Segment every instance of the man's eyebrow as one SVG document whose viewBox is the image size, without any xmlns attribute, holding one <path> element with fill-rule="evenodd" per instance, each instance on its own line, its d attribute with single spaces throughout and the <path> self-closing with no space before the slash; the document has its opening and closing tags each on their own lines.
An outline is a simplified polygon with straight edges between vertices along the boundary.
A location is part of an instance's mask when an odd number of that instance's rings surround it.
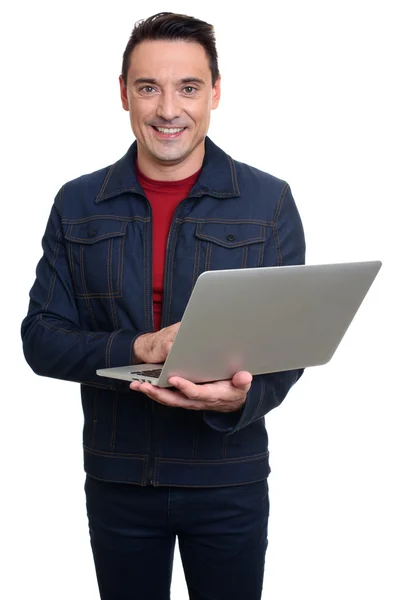
<svg viewBox="0 0 400 600">
<path fill-rule="evenodd" d="M 178 83 L 181 84 L 196 83 L 200 85 L 206 85 L 205 81 L 200 78 L 196 77 L 186 77 L 181 79 Z M 157 80 L 153 78 L 139 77 L 134 80 L 134 85 L 143 84 L 141 83 L 152 84 L 157 84 L 158 82 Z"/>
<path fill-rule="evenodd" d="M 205 81 L 200 78 L 194 77 L 187 77 L 180 80 L 180 83 L 184 84 L 187 83 L 197 83 L 201 85 L 206 85 Z"/>
<path fill-rule="evenodd" d="M 136 78 L 133 83 L 136 84 L 147 83 L 156 84 L 158 80 L 150 78 L 146 78 L 140 77 L 142 78 Z"/>
</svg>

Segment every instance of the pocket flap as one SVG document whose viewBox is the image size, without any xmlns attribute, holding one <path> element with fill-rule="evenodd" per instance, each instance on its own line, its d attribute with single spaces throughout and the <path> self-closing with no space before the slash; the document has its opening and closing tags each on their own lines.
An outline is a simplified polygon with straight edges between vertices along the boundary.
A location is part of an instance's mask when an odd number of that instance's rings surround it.
<svg viewBox="0 0 400 600">
<path fill-rule="evenodd" d="M 127 223 L 118 219 L 101 218 L 97 218 L 86 222 L 70 224 L 67 228 L 65 239 L 70 242 L 82 244 L 92 244 L 105 239 L 123 236 L 125 235 Z"/>
<path fill-rule="evenodd" d="M 196 227 L 195 236 L 196 238 L 209 241 L 218 245 L 228 248 L 233 248 L 256 243 L 264 242 L 266 238 L 265 226 L 253 223 L 227 223 L 211 222 L 209 223 L 198 223 Z"/>
</svg>

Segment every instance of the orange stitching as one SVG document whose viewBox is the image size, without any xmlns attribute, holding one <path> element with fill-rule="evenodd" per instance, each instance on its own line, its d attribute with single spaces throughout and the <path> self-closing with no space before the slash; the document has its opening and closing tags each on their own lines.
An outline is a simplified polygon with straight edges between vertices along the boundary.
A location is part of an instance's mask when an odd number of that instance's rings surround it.
<svg viewBox="0 0 400 600">
<path fill-rule="evenodd" d="M 122 296 L 123 290 L 123 281 L 124 259 L 124 254 L 125 242 L 126 236 L 124 236 L 119 242 L 118 265 L 117 286 L 117 290 Z M 125 225 L 124 232 L 126 235 L 127 222 Z"/>
<path fill-rule="evenodd" d="M 249 250 L 247 245 L 245 246 L 243 246 L 242 261 L 242 268 L 246 268 L 248 256 L 248 250 Z"/>
<path fill-rule="evenodd" d="M 147 455 L 140 454 L 118 453 L 112 453 L 98 450 L 90 448 L 83 444 L 84 450 L 90 454 L 109 457 L 110 458 L 139 459 L 137 460 L 146 461 L 147 459 Z"/>
<path fill-rule="evenodd" d="M 262 416 L 262 415 L 257 416 L 261 405 L 265 395 L 265 381 L 264 379 L 260 379 L 260 388 L 261 386 L 260 394 L 260 398 L 255 411 L 253 414 L 253 419 L 252 417 L 251 422 L 256 420 Z"/>
<path fill-rule="evenodd" d="M 280 213 L 283 203 L 283 201 L 286 195 L 287 190 L 289 189 L 289 185 L 286 183 L 281 193 L 281 195 L 278 201 L 278 202 L 274 216 L 274 227 L 276 224 L 277 220 L 279 217 Z"/>
<path fill-rule="evenodd" d="M 94 315 L 87 290 L 86 282 L 84 274 L 84 246 L 81 246 L 80 249 L 80 264 L 79 262 L 81 273 L 81 279 L 82 287 L 84 291 L 85 295 L 85 303 L 87 307 L 94 329 L 97 330 L 98 328 Z"/>
<path fill-rule="evenodd" d="M 107 299 L 111 297 L 112 298 L 122 298 L 122 294 L 114 293 L 110 294 L 104 293 L 88 293 L 86 294 L 78 292 L 80 293 L 76 293 L 76 297 L 79 298 L 83 299 L 88 298 L 102 298 Z"/>
<path fill-rule="evenodd" d="M 150 261 L 148 261 L 147 238 L 147 229 L 146 224 L 143 228 L 143 261 L 144 277 L 143 296 L 143 300 L 145 323 L 145 331 L 150 331 L 150 326 L 151 318 L 149 318 L 149 312 L 147 302 L 147 289 L 150 284 L 150 297 L 152 297 L 152 280 L 149 285 L 148 279 L 150 279 L 147 272 L 148 268 L 147 266 Z M 152 238 L 149 242 L 152 243 Z"/>
<path fill-rule="evenodd" d="M 109 220 L 115 220 L 120 221 L 125 223 L 133 222 L 137 220 L 139 221 L 146 222 L 150 221 L 150 217 L 142 217 L 138 216 L 132 217 L 126 217 L 115 215 L 111 215 L 105 214 L 107 215 L 97 215 L 75 219 L 70 219 L 63 217 L 60 223 L 68 225 L 81 224 L 96 220 L 104 219 Z"/>
<path fill-rule="evenodd" d="M 264 481 L 266 478 L 265 476 L 261 479 L 254 480 L 238 483 L 225 484 L 217 485 L 208 485 L 210 484 L 202 485 L 184 485 L 187 487 L 199 489 L 210 488 L 235 487 L 247 485 L 255 483 L 259 483 Z M 167 487 L 165 486 L 174 487 L 181 487 L 183 484 L 169 483 L 163 483 L 161 484 L 157 484 L 161 487 Z"/>
<path fill-rule="evenodd" d="M 111 438 L 110 443 L 110 451 L 113 452 L 115 451 L 116 434 L 117 420 L 118 402 L 119 396 L 118 392 L 116 392 L 114 397 L 113 406 L 113 425 Z"/>
<path fill-rule="evenodd" d="M 164 463 L 167 462 L 173 464 L 187 464 L 200 465 L 219 466 L 222 464 L 233 464 L 261 460 L 267 456 L 267 453 L 263 453 L 263 454 L 247 457 L 227 459 L 224 460 L 220 459 L 212 459 L 208 461 L 200 460 L 182 459 L 166 458 L 158 457 L 157 460 Z"/>
<path fill-rule="evenodd" d="M 118 324 L 115 304 L 113 298 L 111 297 L 112 291 L 112 260 L 113 240 L 110 239 L 108 243 L 108 254 L 107 271 L 108 285 L 110 296 L 109 300 L 110 300 L 111 317 L 114 329 L 118 329 Z"/>
<path fill-rule="evenodd" d="M 233 160 L 229 155 L 228 158 L 230 163 L 231 175 L 231 181 L 234 188 L 235 193 L 236 193 L 240 194 L 240 190 L 238 184 L 237 177 L 236 168 L 235 164 Z"/>
<path fill-rule="evenodd" d="M 93 245 L 93 244 L 103 240 L 106 239 L 117 237 L 121 237 L 125 235 L 124 233 L 118 232 L 109 232 L 111 233 L 104 234 L 95 238 L 91 240 L 86 238 L 82 238 L 70 236 L 65 236 L 66 239 L 71 243 L 78 243 L 88 245 Z"/>
<path fill-rule="evenodd" d="M 47 302 L 43 305 L 42 310 L 47 311 L 50 303 L 52 299 L 54 291 L 56 276 L 55 264 L 57 259 L 60 246 L 60 242 L 57 242 L 54 250 L 53 259 L 50 265 L 53 270 L 53 274 L 49 284 L 48 295 Z M 56 238 L 60 232 L 60 230 L 56 234 Z"/>
<path fill-rule="evenodd" d="M 226 242 L 220 239 L 210 235 L 204 234 L 195 233 L 195 237 L 202 239 L 206 241 L 212 241 L 217 243 L 217 244 L 227 248 L 234 248 L 255 243 L 259 243 L 265 241 L 265 238 L 255 237 L 246 239 L 239 242 Z"/>
<path fill-rule="evenodd" d="M 168 286 L 168 292 L 167 301 L 169 305 L 168 315 L 167 319 L 167 323 L 170 323 L 172 304 L 172 296 L 173 274 L 173 270 L 175 253 L 177 242 L 177 228 L 175 228 L 173 241 L 172 239 L 173 246 L 170 250 L 170 262 L 169 273 L 170 271 Z"/>
<path fill-rule="evenodd" d="M 211 243 L 207 243 L 206 255 L 205 262 L 205 270 L 210 270 L 211 254 L 212 249 L 212 245 Z"/>
<path fill-rule="evenodd" d="M 200 243 L 198 239 L 196 239 L 195 252 L 193 267 L 192 282 L 192 291 L 195 284 L 197 277 L 197 267 L 198 255 L 200 251 Z"/>
<path fill-rule="evenodd" d="M 267 221 L 255 219 L 233 219 L 211 218 L 209 219 L 205 218 L 183 217 L 185 218 L 176 220 L 180 222 L 180 224 L 188 222 L 196 223 L 201 224 L 215 223 L 222 224 L 250 224 L 268 226 L 272 227 L 274 225 L 274 221 Z"/>
<path fill-rule="evenodd" d="M 48 323 L 42 318 L 36 322 L 39 323 L 39 324 L 53 331 L 61 333 L 75 335 L 79 337 L 81 337 L 82 333 L 78 332 L 67 330 L 61 328 L 57 328 L 53 326 Z"/>
<path fill-rule="evenodd" d="M 95 442 L 95 435 L 97 427 L 97 401 L 96 403 L 97 398 L 96 394 L 93 394 L 93 400 L 92 404 L 93 414 L 92 428 L 91 439 L 91 443 L 92 447 L 94 446 Z"/>
</svg>

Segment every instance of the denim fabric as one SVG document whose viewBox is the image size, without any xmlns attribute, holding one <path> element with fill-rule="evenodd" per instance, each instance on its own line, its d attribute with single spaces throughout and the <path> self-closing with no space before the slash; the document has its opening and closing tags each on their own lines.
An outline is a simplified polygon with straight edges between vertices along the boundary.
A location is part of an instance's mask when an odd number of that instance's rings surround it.
<svg viewBox="0 0 400 600">
<path fill-rule="evenodd" d="M 255 376 L 243 407 L 232 414 L 165 407 L 130 389 L 128 383 L 96 376 L 96 369 L 138 363 L 132 348 L 136 337 L 153 329 L 152 282 L 152 220 L 151 207 L 138 181 L 135 169 L 137 146 L 136 140 L 122 158 L 113 165 L 65 183 L 56 195 L 43 239 L 43 256 L 38 264 L 35 282 L 31 290 L 28 313 L 22 324 L 23 347 L 26 359 L 36 374 L 80 383 L 84 419 L 83 438 L 85 471 L 98 479 L 158 486 L 203 486 L 244 484 L 262 479 L 270 473 L 268 443 L 264 416 L 281 403 L 303 371 L 298 370 Z M 180 321 L 197 278 L 205 270 L 301 264 L 305 263 L 305 243 L 302 223 L 289 186 L 286 182 L 231 158 L 206 137 L 205 155 L 200 175 L 188 196 L 177 206 L 169 232 L 166 254 L 162 327 Z"/>
<path fill-rule="evenodd" d="M 177 537 L 190 600 L 261 600 L 263 582 L 269 511 L 268 479 L 241 486 L 209 488 L 142 487 L 137 485 L 102 482 L 87 476 L 85 487 L 90 536 L 101 600 L 169 600 L 175 543 Z"/>
</svg>

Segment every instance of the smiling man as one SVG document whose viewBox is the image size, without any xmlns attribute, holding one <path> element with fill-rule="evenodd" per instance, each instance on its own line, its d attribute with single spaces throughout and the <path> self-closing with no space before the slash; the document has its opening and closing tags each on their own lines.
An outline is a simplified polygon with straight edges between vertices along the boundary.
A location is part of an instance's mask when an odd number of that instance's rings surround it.
<svg viewBox="0 0 400 600">
<path fill-rule="evenodd" d="M 177 537 L 191 600 L 259 600 L 262 594 L 269 511 L 269 451 L 264 416 L 280 404 L 302 374 L 301 370 L 253 376 L 245 371 L 234 374 L 231 380 L 197 385 L 178 377 L 169 379 L 174 388 L 160 388 L 139 382 L 129 383 L 98 377 L 95 370 L 134 363 L 162 363 L 169 352 L 194 285 L 200 273 L 207 270 L 302 264 L 306 258 L 302 223 L 287 182 L 231 158 L 208 138 L 211 111 L 219 106 L 221 84 L 213 26 L 190 16 L 162 12 L 136 24 L 124 53 L 119 81 L 122 106 L 129 114 L 135 140 L 120 161 L 64 184 L 56 195 L 43 240 L 43 249 L 22 330 L 25 358 L 37 374 L 80 383 L 84 420 L 83 438 L 88 522 L 99 589 L 102 600 L 169 600 L 175 542 Z"/>
<path fill-rule="evenodd" d="M 120 76 L 121 97 L 123 106 L 130 114 L 131 126 L 137 139 L 139 168 L 148 176 L 158 180 L 165 176 L 166 180 L 180 180 L 192 175 L 202 166 L 204 154 L 204 141 L 209 127 L 211 110 L 217 108 L 220 96 L 220 77 L 213 81 L 206 52 L 202 44 L 184 41 L 158 40 L 145 40 L 136 46 L 132 52 L 130 66 L 126 77 Z"/>
</svg>

